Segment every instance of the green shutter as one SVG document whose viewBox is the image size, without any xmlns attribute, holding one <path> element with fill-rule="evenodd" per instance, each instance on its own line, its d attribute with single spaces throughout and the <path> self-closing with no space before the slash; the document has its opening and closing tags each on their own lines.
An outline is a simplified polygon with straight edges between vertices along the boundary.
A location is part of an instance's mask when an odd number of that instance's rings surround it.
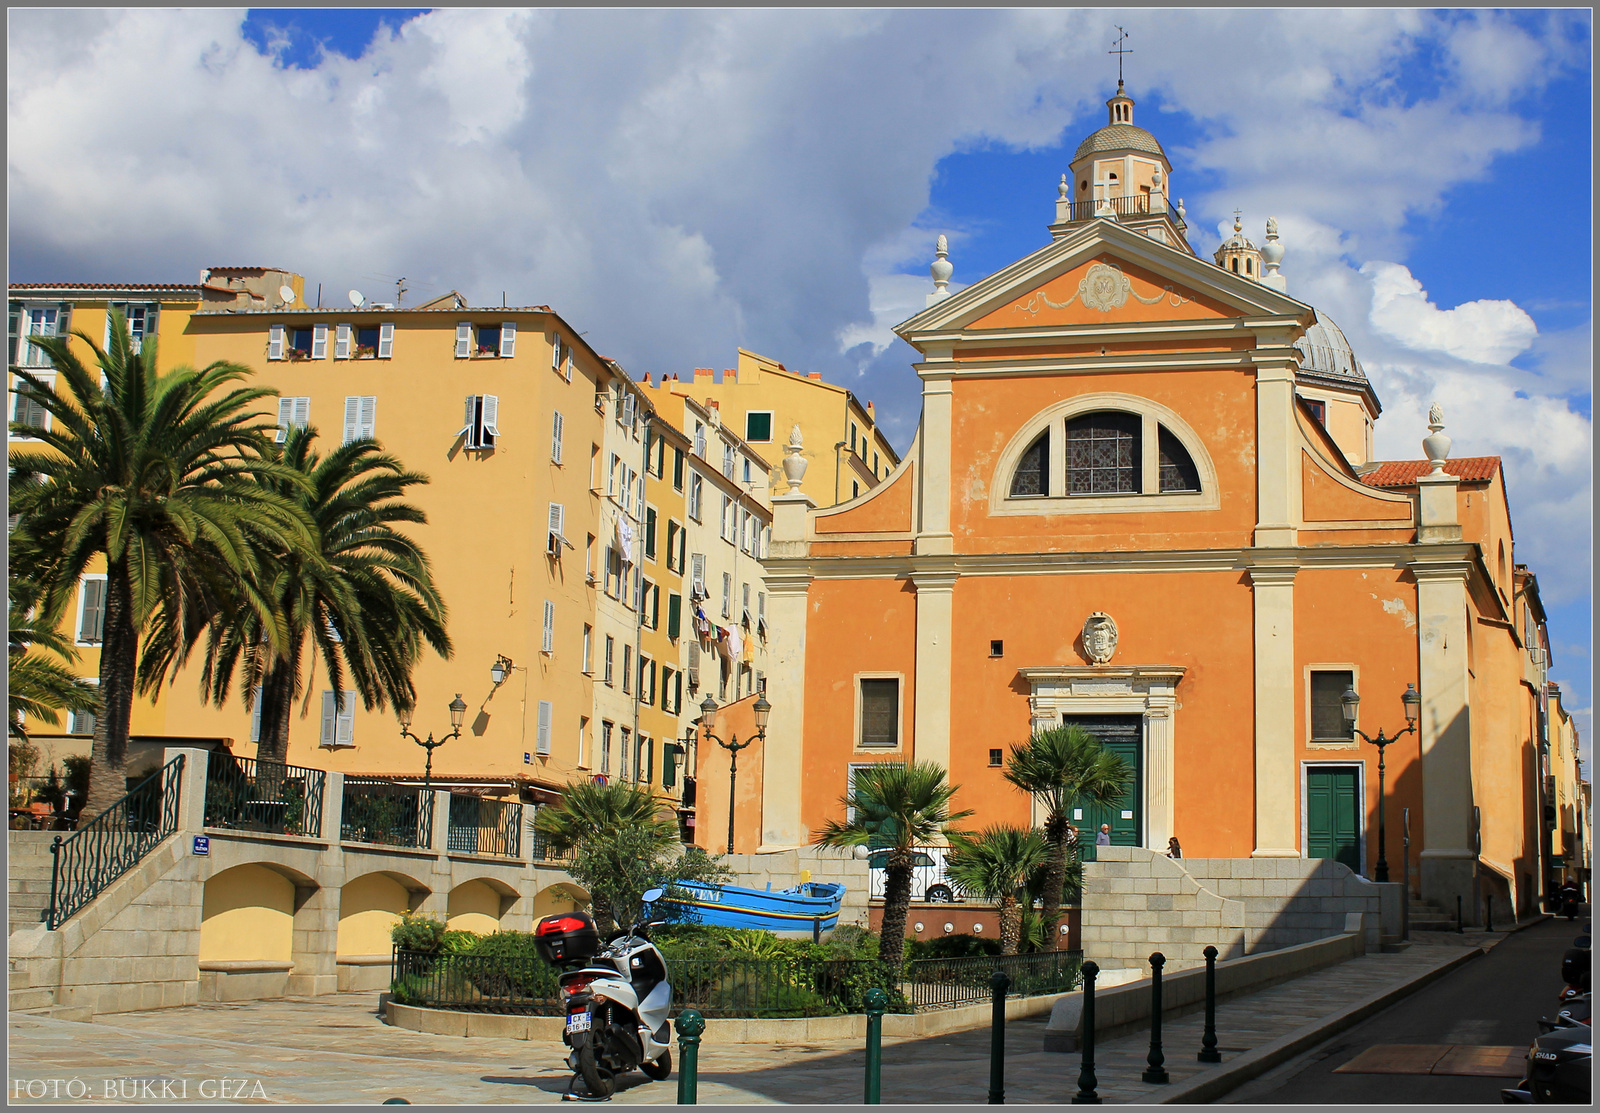
<svg viewBox="0 0 1600 1113">
<path fill-rule="evenodd" d="M 682 601 L 680 594 L 673 593 L 669 595 L 668 618 L 668 626 L 667 631 L 669 638 L 676 639 L 680 636 Z"/>
</svg>

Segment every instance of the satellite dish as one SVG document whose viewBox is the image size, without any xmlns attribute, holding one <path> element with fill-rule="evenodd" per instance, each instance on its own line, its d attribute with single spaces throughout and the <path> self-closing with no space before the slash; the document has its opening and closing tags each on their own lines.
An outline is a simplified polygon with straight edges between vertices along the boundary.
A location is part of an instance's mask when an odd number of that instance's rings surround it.
<svg viewBox="0 0 1600 1113">
<path fill-rule="evenodd" d="M 358 308 L 364 303 L 364 297 L 358 290 L 350 290 L 348 294 L 349 300 L 353 306 Z"/>
<path fill-rule="evenodd" d="M 282 300 L 285 304 L 292 304 L 295 299 L 295 293 L 292 287 L 284 285 L 279 287 L 279 293 Z"/>
</svg>

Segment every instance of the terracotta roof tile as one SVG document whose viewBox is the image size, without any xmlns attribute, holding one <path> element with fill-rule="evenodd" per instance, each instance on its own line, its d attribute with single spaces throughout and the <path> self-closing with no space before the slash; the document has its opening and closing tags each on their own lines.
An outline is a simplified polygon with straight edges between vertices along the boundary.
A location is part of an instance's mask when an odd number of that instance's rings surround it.
<svg viewBox="0 0 1600 1113">
<path fill-rule="evenodd" d="M 1432 469 L 1428 460 L 1378 461 L 1375 467 L 1361 477 L 1363 483 L 1371 486 L 1389 488 L 1415 485 L 1416 481 Z M 1444 466 L 1445 472 L 1465 482 L 1487 482 L 1493 478 L 1501 463 L 1499 456 L 1446 459 Z"/>
<path fill-rule="evenodd" d="M 33 289 L 132 290 L 153 290 L 192 291 L 200 289 L 196 284 L 176 284 L 137 282 L 121 283 L 57 282 L 38 282 L 32 283 L 12 282 L 7 285 L 11 290 L 24 289 Z"/>
</svg>

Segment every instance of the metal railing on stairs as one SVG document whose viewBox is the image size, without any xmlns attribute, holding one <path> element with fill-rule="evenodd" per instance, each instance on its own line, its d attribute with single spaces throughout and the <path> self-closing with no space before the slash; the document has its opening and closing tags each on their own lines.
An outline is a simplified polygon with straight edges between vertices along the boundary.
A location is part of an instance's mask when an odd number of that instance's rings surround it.
<svg viewBox="0 0 1600 1113">
<path fill-rule="evenodd" d="M 177 829 L 184 757 L 181 753 L 137 785 L 105 811 L 82 824 L 76 832 L 56 838 L 51 847 L 52 860 L 51 895 L 44 922 L 53 931 L 134 866 Z"/>
</svg>

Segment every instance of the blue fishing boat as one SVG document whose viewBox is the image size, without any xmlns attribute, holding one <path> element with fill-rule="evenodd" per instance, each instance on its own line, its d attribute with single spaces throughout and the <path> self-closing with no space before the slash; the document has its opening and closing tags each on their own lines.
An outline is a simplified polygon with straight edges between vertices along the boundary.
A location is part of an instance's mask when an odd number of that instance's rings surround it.
<svg viewBox="0 0 1600 1113">
<path fill-rule="evenodd" d="M 740 928 L 756 928 L 779 932 L 812 933 L 814 925 L 822 931 L 836 927 L 845 889 L 842 884 L 809 882 L 781 890 L 761 890 L 731 885 L 715 885 L 699 882 L 682 882 L 677 885 L 678 898 L 662 898 L 657 904 L 675 921 Z"/>
</svg>

